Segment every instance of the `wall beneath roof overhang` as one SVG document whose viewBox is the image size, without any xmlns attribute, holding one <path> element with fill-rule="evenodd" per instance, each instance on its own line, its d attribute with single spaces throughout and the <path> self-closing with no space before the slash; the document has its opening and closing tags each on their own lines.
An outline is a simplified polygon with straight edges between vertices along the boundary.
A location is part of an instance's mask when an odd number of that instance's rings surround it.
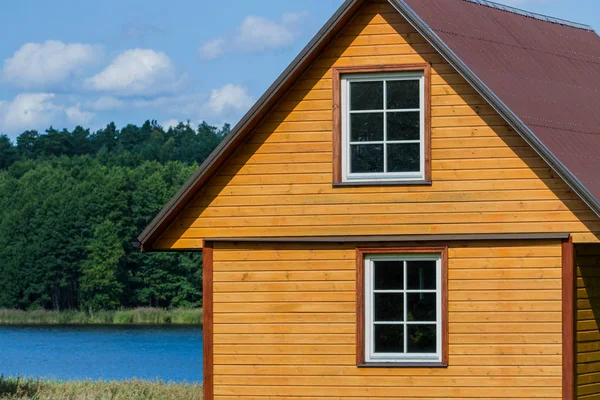
<svg viewBox="0 0 600 400">
<path fill-rule="evenodd" d="M 600 397 L 600 244 L 580 245 L 575 246 L 577 273 L 577 309 L 576 378 L 578 399 L 596 399 Z"/>
</svg>

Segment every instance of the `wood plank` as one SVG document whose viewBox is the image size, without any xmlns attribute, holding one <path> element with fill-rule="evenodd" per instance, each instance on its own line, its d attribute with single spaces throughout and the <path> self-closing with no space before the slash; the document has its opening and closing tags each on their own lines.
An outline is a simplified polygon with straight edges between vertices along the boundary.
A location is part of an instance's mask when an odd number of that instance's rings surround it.
<svg viewBox="0 0 600 400">
<path fill-rule="evenodd" d="M 264 334 L 260 335 L 246 334 L 220 334 L 215 339 L 215 343 L 220 344 L 262 344 L 266 343 L 273 344 L 291 344 L 295 345 L 300 344 L 339 344 L 354 345 L 357 337 L 353 334 Z"/>
<path fill-rule="evenodd" d="M 339 334 L 355 334 L 355 324 L 251 324 L 222 324 L 213 326 L 215 334 Z"/>
<path fill-rule="evenodd" d="M 561 320 L 561 312 L 535 312 L 527 311 L 525 312 L 452 312 L 449 316 L 449 320 L 452 324 L 453 322 L 462 323 L 485 323 L 518 322 L 520 321 L 524 323 L 535 322 L 557 322 Z"/>
<path fill-rule="evenodd" d="M 214 282 L 262 282 L 285 281 L 353 281 L 355 277 L 353 271 L 310 271 L 288 271 L 262 272 L 215 272 L 214 277 Z"/>
<path fill-rule="evenodd" d="M 561 311 L 561 301 L 557 299 L 552 301 L 529 301 L 525 303 L 521 301 L 479 301 L 475 302 L 467 301 L 451 301 L 449 304 L 449 308 L 451 312 L 536 312 L 543 311 L 552 312 Z"/>
<path fill-rule="evenodd" d="M 215 355 L 215 365 L 223 364 L 230 365 L 259 365 L 261 364 L 268 365 L 348 365 L 353 363 L 355 354 L 345 355 L 254 355 Z M 453 365 L 460 366 L 495 366 L 499 365 L 506 366 L 527 366 L 546 365 L 550 366 L 554 365 L 561 366 L 561 355 L 453 355 Z"/>
<path fill-rule="evenodd" d="M 267 302 L 263 303 L 242 304 L 238 303 L 219 303 L 214 305 L 214 313 L 233 313 L 237 312 L 242 313 L 314 313 L 318 312 L 323 313 L 350 313 L 355 311 L 355 302 L 338 302 L 334 303 L 328 302 L 321 303 L 317 302 Z"/>
<path fill-rule="evenodd" d="M 214 284 L 215 288 L 220 292 L 238 293 L 253 292 L 282 292 L 286 291 L 293 292 L 311 292 L 334 291 L 346 291 L 354 289 L 354 282 L 344 282 L 328 281 L 316 282 L 291 281 L 287 282 L 218 282 Z"/>
<path fill-rule="evenodd" d="M 467 377 L 429 377 L 425 380 L 416 380 L 406 376 L 402 377 L 368 376 L 344 376 L 333 379 L 323 379 L 323 377 L 283 377 L 275 375 L 271 376 L 265 375 L 256 377 L 252 376 L 234 376 L 226 375 L 217 380 L 219 384 L 258 386 L 268 385 L 287 386 L 328 386 L 361 387 L 371 386 L 384 387 L 420 387 L 424 389 L 428 387 L 446 387 L 450 386 L 473 387 L 497 387 L 501 386 L 516 387 L 560 386 L 560 381 L 557 382 L 557 377 L 492 377 L 488 378 L 482 377 L 471 378 Z"/>
<path fill-rule="evenodd" d="M 484 324 L 466 323 L 455 323 L 450 326 L 450 333 L 529 333 L 556 333 L 561 332 L 561 322 L 539 323 L 523 324 L 516 322 L 512 323 L 488 323 Z"/>
<path fill-rule="evenodd" d="M 586 223 L 574 222 L 568 222 L 558 225 L 554 222 L 540 223 L 475 223 L 471 223 L 430 225 L 426 224 L 402 224 L 383 226 L 378 223 L 362 225 L 344 224 L 346 225 L 282 226 L 277 231 L 283 236 L 333 236 L 356 235 L 407 235 L 482 234 L 487 233 L 491 230 L 498 234 L 504 233 L 509 234 L 532 232 L 536 229 L 547 232 L 581 231 L 586 228 Z M 177 248 L 176 242 L 188 239 L 194 240 L 202 237 L 215 238 L 222 234 L 224 227 L 211 227 L 209 228 L 182 228 L 172 229 L 165 234 L 162 240 L 175 239 L 173 246 Z M 229 235 L 233 237 L 266 237 L 272 234 L 272 225 L 253 227 L 227 227 Z M 589 224 L 597 228 L 599 223 Z"/>
<path fill-rule="evenodd" d="M 215 303 L 222 302 L 227 303 L 250 302 L 261 302 L 272 301 L 276 302 L 283 301 L 313 301 L 322 302 L 355 301 L 355 294 L 352 290 L 347 292 L 280 292 L 258 293 L 215 293 L 214 298 Z"/>
<path fill-rule="evenodd" d="M 422 202 L 425 211 L 429 203 L 438 203 L 444 200 L 448 203 L 459 203 L 475 201 L 513 201 L 517 200 L 528 201 L 534 201 L 557 200 L 559 195 L 572 200 L 576 199 L 575 194 L 569 190 L 551 192 L 543 189 L 533 190 L 506 190 L 482 191 L 459 191 L 420 193 L 404 190 L 401 196 L 397 193 L 387 193 L 381 189 L 378 193 L 361 193 L 359 197 L 349 192 L 324 193 L 317 188 L 313 194 L 295 194 L 296 188 L 292 186 L 288 186 L 286 194 L 291 196 L 271 196 L 255 194 L 233 195 L 230 189 L 218 193 L 218 197 L 213 198 L 209 196 L 194 200 L 191 205 L 195 207 L 218 206 L 240 206 L 261 204 L 265 206 L 270 205 L 336 204 L 343 205 L 356 203 L 357 199 L 367 204 L 379 204 L 394 203 L 398 204 Z"/>
<path fill-rule="evenodd" d="M 256 206 L 241 207 L 237 206 L 229 207 L 211 207 L 207 208 L 193 207 L 187 208 L 181 216 L 184 219 L 236 217 L 250 217 L 258 215 L 265 217 L 272 216 L 305 215 L 359 215 L 363 213 L 367 215 L 388 214 L 393 213 L 399 209 L 398 205 L 390 204 L 338 205 L 324 204 L 320 205 L 292 206 L 282 205 L 268 207 Z M 574 211 L 569 211 L 563 203 L 550 201 L 545 201 L 522 203 L 512 201 L 500 203 L 485 202 L 473 203 L 444 203 L 428 204 L 432 209 L 432 214 L 446 213 L 450 214 L 459 213 L 489 213 L 510 212 L 514 213 L 527 212 L 556 212 L 560 217 L 565 218 L 569 215 L 575 219 Z M 405 203 L 402 207 L 406 214 L 423 214 L 423 203 Z M 588 216 L 588 211 L 575 211 L 576 215 Z"/>
<path fill-rule="evenodd" d="M 227 364 L 215 366 L 215 370 L 218 375 L 261 376 L 267 375 L 272 376 L 316 376 L 320 377 L 327 376 L 360 376 L 373 377 L 377 376 L 410 377 L 416 377 L 428 380 L 432 377 L 462 377 L 466 376 L 473 377 L 537 377 L 544 376 L 561 378 L 561 366 L 460 366 L 450 365 L 447 369 L 425 368 L 384 368 L 380 369 L 370 368 L 358 368 L 353 365 L 346 366 L 308 365 L 266 365 L 262 364 L 244 365 Z"/>
<path fill-rule="evenodd" d="M 318 260 L 314 261 L 308 260 L 288 260 L 285 265 L 286 271 L 329 271 L 331 272 L 341 270 L 353 270 L 352 264 L 346 264 L 337 260 Z M 257 260 L 259 261 L 245 261 L 244 263 L 223 261 L 219 261 L 216 269 L 219 273 L 226 272 L 242 271 L 242 273 L 248 272 L 273 271 L 281 271 L 281 262 L 277 261 Z"/>
<path fill-rule="evenodd" d="M 391 215 L 374 214 L 350 215 L 276 216 L 256 216 L 221 218 L 202 217 L 198 218 L 180 218 L 177 225 L 184 230 L 219 227 L 223 228 L 243 226 L 249 226 L 266 227 L 275 225 L 282 226 L 326 226 L 331 225 L 340 226 L 345 225 L 380 224 L 401 225 L 399 224 L 413 225 L 434 224 L 432 223 L 445 224 L 459 223 L 463 224 L 474 223 L 503 223 L 516 222 L 520 223 L 533 222 L 570 222 L 573 218 L 573 214 L 569 212 L 558 212 L 550 215 L 546 212 L 537 212 L 529 211 L 524 216 L 518 213 L 511 213 L 491 212 L 483 214 L 479 213 L 450 213 L 442 215 L 421 214 Z"/>
<path fill-rule="evenodd" d="M 555 280 L 561 278 L 560 270 L 557 269 L 555 264 L 550 268 L 526 268 L 521 264 L 520 269 L 459 269 L 463 260 L 459 259 L 454 263 L 457 266 L 449 272 L 449 280 L 494 280 L 498 279 L 515 280 L 542 279 Z M 534 261 L 541 266 L 544 262 L 552 264 L 550 260 L 544 259 Z M 518 258 L 511 258 L 513 259 L 522 260 Z M 526 259 L 530 257 L 528 255 Z"/>
</svg>

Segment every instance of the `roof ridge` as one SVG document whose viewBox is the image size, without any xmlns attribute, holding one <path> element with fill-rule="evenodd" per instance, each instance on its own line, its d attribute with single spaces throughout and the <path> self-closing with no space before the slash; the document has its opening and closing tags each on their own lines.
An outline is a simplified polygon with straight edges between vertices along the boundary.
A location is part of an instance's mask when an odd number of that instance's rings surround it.
<svg viewBox="0 0 600 400">
<path fill-rule="evenodd" d="M 488 0 L 462 0 L 469 2 L 489 7 L 519 15 L 547 22 L 566 26 L 578 29 L 595 32 L 594 28 L 589 25 L 554 17 L 532 12 L 518 8 L 498 3 Z"/>
</svg>

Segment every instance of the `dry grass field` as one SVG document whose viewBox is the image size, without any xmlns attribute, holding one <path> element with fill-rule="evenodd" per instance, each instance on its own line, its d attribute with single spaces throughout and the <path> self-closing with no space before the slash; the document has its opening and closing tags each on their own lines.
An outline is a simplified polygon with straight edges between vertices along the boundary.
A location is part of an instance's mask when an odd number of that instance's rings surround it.
<svg viewBox="0 0 600 400">
<path fill-rule="evenodd" d="M 24 379 L 11 379 L 0 377 L 0 400 L 202 400 L 202 385 L 177 384 L 160 382 L 153 382 L 136 380 L 120 382 L 98 382 L 94 381 L 76 382 L 59 382 Z"/>
</svg>

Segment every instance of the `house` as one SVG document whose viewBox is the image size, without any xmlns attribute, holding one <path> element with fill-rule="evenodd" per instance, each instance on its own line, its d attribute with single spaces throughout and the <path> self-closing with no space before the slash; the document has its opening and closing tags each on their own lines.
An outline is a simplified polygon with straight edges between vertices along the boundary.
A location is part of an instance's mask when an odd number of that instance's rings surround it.
<svg viewBox="0 0 600 400">
<path fill-rule="evenodd" d="M 205 349 L 205 399 L 466 399 L 585 399 L 600 398 L 600 38 L 589 26 L 539 15 L 481 0 L 348 0 L 141 235 L 139 241 L 144 251 L 202 251 L 204 255 Z"/>
</svg>

